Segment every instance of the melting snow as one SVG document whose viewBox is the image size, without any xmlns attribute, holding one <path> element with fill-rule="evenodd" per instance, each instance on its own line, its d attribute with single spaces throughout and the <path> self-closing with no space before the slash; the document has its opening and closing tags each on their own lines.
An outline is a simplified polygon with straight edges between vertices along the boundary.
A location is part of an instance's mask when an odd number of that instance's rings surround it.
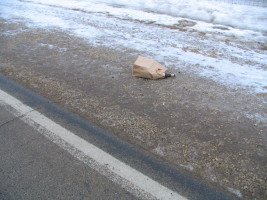
<svg viewBox="0 0 267 200">
<path fill-rule="evenodd" d="M 93 45 L 102 45 L 112 48 L 120 49 L 125 48 L 141 51 L 143 55 L 156 59 L 166 65 L 207 77 L 231 87 L 242 87 L 258 93 L 267 93 L 267 57 L 266 50 L 256 50 L 239 48 L 236 44 L 226 44 L 225 41 L 230 38 L 239 38 L 240 41 L 267 44 L 267 12 L 266 8 L 206 1 L 186 0 L 179 1 L 171 0 L 151 0 L 147 1 L 139 0 L 93 0 L 89 1 L 81 0 L 1 0 L 0 5 L 0 17 L 14 22 L 19 21 L 33 27 L 40 27 L 45 29 L 54 28 L 59 28 L 71 34 L 84 38 Z M 203 41 L 198 34 L 203 33 L 207 36 Z M 181 32 L 179 27 L 185 30 Z"/>
</svg>

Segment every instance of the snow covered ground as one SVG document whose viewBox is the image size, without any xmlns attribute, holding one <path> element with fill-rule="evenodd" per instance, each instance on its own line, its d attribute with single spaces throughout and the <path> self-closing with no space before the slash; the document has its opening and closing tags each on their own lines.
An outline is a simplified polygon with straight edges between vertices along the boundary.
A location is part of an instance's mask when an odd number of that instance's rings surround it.
<svg viewBox="0 0 267 200">
<path fill-rule="evenodd" d="M 84 38 L 92 45 L 105 46 L 120 50 L 133 49 L 168 66 L 209 78 L 230 87 L 245 89 L 252 93 L 267 93 L 267 8 L 200 0 L 149 0 L 145 1 L 141 0 L 56 0 L 0 0 L 0 17 L 12 22 L 22 22 L 31 27 L 50 29 L 58 28 L 69 33 Z M 17 34 L 9 32 L 5 34 Z"/>
</svg>

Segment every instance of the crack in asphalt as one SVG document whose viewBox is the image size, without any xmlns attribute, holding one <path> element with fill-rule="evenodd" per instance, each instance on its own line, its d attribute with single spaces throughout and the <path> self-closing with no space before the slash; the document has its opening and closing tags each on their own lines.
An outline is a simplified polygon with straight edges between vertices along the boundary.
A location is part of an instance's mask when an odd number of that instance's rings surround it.
<svg viewBox="0 0 267 200">
<path fill-rule="evenodd" d="M 34 111 L 38 111 L 38 109 L 42 106 L 39 106 L 25 113 L 15 117 L 7 121 L 2 123 L 1 125 L 0 123 L 0 129 L 6 125 L 17 120 L 22 118 L 26 116 L 30 113 Z"/>
</svg>

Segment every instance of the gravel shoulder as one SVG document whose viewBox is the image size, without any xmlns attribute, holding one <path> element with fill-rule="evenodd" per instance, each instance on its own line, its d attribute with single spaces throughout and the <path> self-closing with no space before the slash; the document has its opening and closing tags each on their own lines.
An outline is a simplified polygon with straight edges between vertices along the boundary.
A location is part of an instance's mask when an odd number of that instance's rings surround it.
<svg viewBox="0 0 267 200">
<path fill-rule="evenodd" d="M 266 185 L 267 153 L 266 149 L 267 141 L 266 98 L 267 94 L 251 95 L 244 90 L 230 89 L 217 83 L 177 69 L 169 69 L 176 74 L 176 77 L 162 80 L 147 80 L 131 76 L 131 68 L 136 58 L 141 53 L 132 50 L 122 51 L 109 49 L 101 46 L 97 47 L 91 46 L 84 40 L 57 30 L 46 31 L 39 29 L 30 29 L 21 24 L 12 24 L 0 19 L 0 73 L 82 117 L 121 138 L 160 157 L 177 167 L 227 191 L 245 199 L 264 199 L 267 195 Z M 255 115 L 262 116 L 257 118 L 250 117 Z"/>
</svg>

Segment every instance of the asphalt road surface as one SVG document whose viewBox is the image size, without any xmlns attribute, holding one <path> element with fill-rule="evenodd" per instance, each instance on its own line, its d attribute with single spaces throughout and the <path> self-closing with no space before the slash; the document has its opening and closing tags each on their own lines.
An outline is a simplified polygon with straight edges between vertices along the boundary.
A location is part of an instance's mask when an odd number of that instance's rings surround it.
<svg viewBox="0 0 267 200">
<path fill-rule="evenodd" d="M 89 167 L 83 164 L 53 143 L 46 139 L 31 127 L 20 120 L 14 120 L 14 116 L 1 105 L 1 124 L 3 124 L 1 128 L 1 174 L 0 197 L 7 200 L 12 199 L 135 199 L 135 197 L 111 181 L 97 173 Z M 7 123 L 9 120 L 13 121 Z"/>
<path fill-rule="evenodd" d="M 0 105 L 0 181 L 0 199 L 121 199 L 231 199 L 233 198 L 209 186 L 178 170 L 124 142 L 100 129 L 50 103 L 46 100 L 21 87 L 1 76 Z"/>
</svg>

